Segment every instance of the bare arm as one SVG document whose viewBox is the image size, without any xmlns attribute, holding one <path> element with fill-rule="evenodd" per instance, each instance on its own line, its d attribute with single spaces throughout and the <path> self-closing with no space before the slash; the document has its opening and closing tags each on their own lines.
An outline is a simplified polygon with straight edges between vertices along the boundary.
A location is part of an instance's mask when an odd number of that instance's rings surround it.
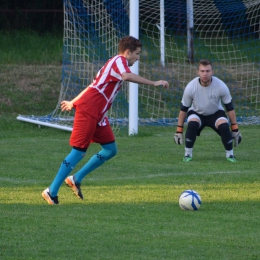
<svg viewBox="0 0 260 260">
<path fill-rule="evenodd" d="M 133 73 L 128 73 L 124 72 L 122 75 L 122 79 L 125 81 L 127 81 L 135 83 L 150 85 L 155 86 L 162 86 L 166 88 L 169 88 L 169 84 L 168 82 L 164 80 L 154 81 L 149 80 L 138 75 Z"/>
<path fill-rule="evenodd" d="M 183 126 L 184 124 L 185 118 L 186 120 L 187 112 L 181 111 L 179 112 L 178 121 L 178 126 Z"/>
<path fill-rule="evenodd" d="M 124 72 L 122 75 L 122 79 L 125 81 L 128 81 L 136 83 L 149 85 L 156 86 L 162 86 L 166 88 L 169 88 L 169 83 L 166 81 L 162 80 L 156 81 L 152 81 L 142 77 L 133 73 L 128 73 Z M 65 111 L 70 111 L 73 107 L 73 103 L 77 101 L 87 90 L 89 86 L 85 89 L 77 96 L 72 100 L 71 101 L 67 101 L 65 100 L 61 102 L 61 107 L 62 111 L 67 110 Z"/>
<path fill-rule="evenodd" d="M 227 112 L 229 118 L 231 122 L 231 124 L 233 124 L 238 123 L 236 121 L 236 117 L 235 110 L 232 110 Z"/>
<path fill-rule="evenodd" d="M 71 101 L 67 101 L 65 100 L 61 102 L 61 110 L 63 111 L 67 110 L 65 111 L 71 111 L 71 110 L 73 107 L 74 102 L 75 102 L 86 92 L 90 85 L 87 87 L 81 92 L 72 100 Z"/>
</svg>

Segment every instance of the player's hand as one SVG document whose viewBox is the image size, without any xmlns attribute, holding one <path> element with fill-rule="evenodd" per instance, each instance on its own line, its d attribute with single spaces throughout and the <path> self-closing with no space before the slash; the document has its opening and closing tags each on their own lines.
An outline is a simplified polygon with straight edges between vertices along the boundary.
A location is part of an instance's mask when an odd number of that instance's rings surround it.
<svg viewBox="0 0 260 260">
<path fill-rule="evenodd" d="M 61 104 L 61 110 L 64 111 L 71 111 L 73 107 L 73 103 L 69 101 L 62 101 Z"/>
<path fill-rule="evenodd" d="M 232 131 L 232 137 L 234 140 L 234 146 L 237 147 L 240 143 L 242 140 L 242 136 L 240 132 L 238 131 L 236 132 Z"/>
<path fill-rule="evenodd" d="M 174 138 L 175 143 L 179 145 L 182 145 L 183 143 L 183 133 L 175 133 Z"/>
<path fill-rule="evenodd" d="M 163 80 L 158 80 L 160 81 L 155 81 L 154 86 L 163 86 L 163 87 L 168 89 L 169 87 L 169 83 L 167 81 Z"/>
</svg>

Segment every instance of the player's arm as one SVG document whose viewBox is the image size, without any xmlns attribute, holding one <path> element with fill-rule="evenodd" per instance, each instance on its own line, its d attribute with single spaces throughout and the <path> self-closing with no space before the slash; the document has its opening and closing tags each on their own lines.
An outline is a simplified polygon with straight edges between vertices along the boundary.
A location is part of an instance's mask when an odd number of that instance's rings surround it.
<svg viewBox="0 0 260 260">
<path fill-rule="evenodd" d="M 182 104 L 181 103 L 181 107 L 178 118 L 178 123 L 176 131 L 174 136 L 174 140 L 176 144 L 182 145 L 183 143 L 183 128 L 184 122 L 187 116 L 188 107 L 187 107 Z"/>
<path fill-rule="evenodd" d="M 169 84 L 168 82 L 164 80 L 154 81 L 149 80 L 140 76 L 136 74 L 127 72 L 123 72 L 122 75 L 122 79 L 125 81 L 133 82 L 134 83 L 150 85 L 155 86 L 163 86 L 165 88 L 169 88 Z"/>
<path fill-rule="evenodd" d="M 225 105 L 227 112 L 227 114 L 231 123 L 231 126 L 232 136 L 234 140 L 234 146 L 236 147 L 242 140 L 242 136 L 238 128 L 237 120 L 236 119 L 236 115 L 232 101 L 230 103 L 226 104 Z"/>
<path fill-rule="evenodd" d="M 178 118 L 178 126 L 179 126 L 183 127 L 185 119 L 186 119 L 187 115 L 187 111 L 180 110 Z"/>
<path fill-rule="evenodd" d="M 63 111 L 67 110 L 65 111 L 69 111 L 72 110 L 74 102 L 75 102 L 86 92 L 90 85 L 87 87 L 81 92 L 72 100 L 71 101 L 67 101 L 65 100 L 61 102 L 61 110 Z"/>
<path fill-rule="evenodd" d="M 227 111 L 228 116 L 230 120 L 231 124 L 236 124 L 237 120 L 236 122 L 236 117 L 235 110 L 230 110 L 232 111 Z"/>
</svg>

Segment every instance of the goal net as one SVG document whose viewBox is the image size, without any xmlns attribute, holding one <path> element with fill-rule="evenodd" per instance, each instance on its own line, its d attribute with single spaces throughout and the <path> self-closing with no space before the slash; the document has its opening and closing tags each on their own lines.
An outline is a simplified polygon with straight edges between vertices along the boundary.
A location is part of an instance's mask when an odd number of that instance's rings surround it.
<svg viewBox="0 0 260 260">
<path fill-rule="evenodd" d="M 225 82 L 230 89 L 235 107 L 238 120 L 241 124 L 259 124 L 260 108 L 260 0 L 195 0 L 191 1 L 175 0 L 139 0 L 139 27 L 140 39 L 143 45 L 139 67 L 139 75 L 155 80 L 162 79 L 168 80 L 170 84 L 170 89 L 155 88 L 151 86 L 139 85 L 139 98 L 138 102 L 139 118 L 139 124 L 162 125 L 176 125 L 182 93 L 187 83 L 196 76 L 197 63 L 200 59 L 207 58 L 213 62 L 214 74 Z M 129 26 L 131 22 L 129 18 L 129 0 L 64 0 L 64 38 L 61 89 L 57 105 L 53 112 L 44 116 L 31 116 L 19 115 L 17 119 L 41 125 L 46 125 L 71 131 L 73 124 L 73 112 L 61 112 L 59 103 L 63 100 L 71 100 L 92 82 L 95 75 L 107 59 L 117 54 L 117 46 L 120 38 L 129 35 Z M 116 132 L 128 126 L 129 105 L 128 100 L 128 84 L 124 83 L 123 87 L 108 114 L 110 122 Z"/>
</svg>

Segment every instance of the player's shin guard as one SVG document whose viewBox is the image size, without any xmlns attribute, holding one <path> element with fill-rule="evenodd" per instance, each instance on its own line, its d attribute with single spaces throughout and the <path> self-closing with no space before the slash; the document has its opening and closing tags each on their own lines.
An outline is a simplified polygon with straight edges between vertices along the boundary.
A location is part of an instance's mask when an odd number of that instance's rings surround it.
<svg viewBox="0 0 260 260">
<path fill-rule="evenodd" d="M 219 125 L 218 128 L 219 131 L 221 136 L 222 142 L 224 146 L 226 151 L 229 151 L 233 149 L 232 139 L 232 135 L 230 131 L 228 123 L 223 123 Z"/>
<path fill-rule="evenodd" d="M 103 145 L 102 146 L 103 149 L 98 153 L 91 157 L 89 161 L 74 175 L 74 179 L 76 183 L 81 183 L 82 179 L 89 173 L 100 166 L 108 160 L 115 156 L 117 153 L 117 147 L 115 142 L 112 143 Z"/>
<path fill-rule="evenodd" d="M 193 147 L 196 140 L 197 131 L 199 128 L 199 123 L 196 121 L 190 121 L 188 124 L 188 125 L 185 136 L 185 144 L 186 148 L 191 148 Z"/>
<path fill-rule="evenodd" d="M 78 149 L 73 148 L 68 156 L 64 159 L 56 176 L 49 188 L 51 196 L 55 197 L 56 196 L 61 185 L 64 181 L 65 179 L 77 164 L 85 155 L 86 152 L 81 150 L 76 150 Z"/>
</svg>

